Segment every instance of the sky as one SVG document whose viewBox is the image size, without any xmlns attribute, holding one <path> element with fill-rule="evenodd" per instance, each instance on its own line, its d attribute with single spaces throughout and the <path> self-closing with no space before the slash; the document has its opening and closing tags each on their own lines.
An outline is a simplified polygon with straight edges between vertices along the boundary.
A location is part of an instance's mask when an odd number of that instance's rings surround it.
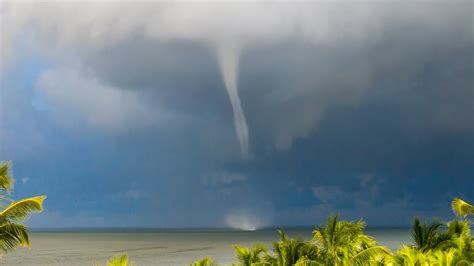
<svg viewBox="0 0 474 266">
<path fill-rule="evenodd" d="M 47 194 L 44 213 L 31 217 L 29 226 L 47 228 L 86 227 L 145 227 L 149 228 L 204 227 L 224 227 L 252 229 L 270 226 L 311 226 L 324 222 L 329 214 L 338 213 L 343 219 L 354 220 L 363 218 L 369 226 L 402 226 L 410 224 L 414 216 L 451 220 L 450 200 L 457 196 L 474 202 L 474 20 L 472 1 L 428 1 L 407 1 L 209 2 L 105 1 L 73 2 L 57 1 L 21 2 L 3 1 L 0 5 L 1 54 L 0 61 L 0 161 L 12 161 L 15 183 L 14 198 Z"/>
</svg>

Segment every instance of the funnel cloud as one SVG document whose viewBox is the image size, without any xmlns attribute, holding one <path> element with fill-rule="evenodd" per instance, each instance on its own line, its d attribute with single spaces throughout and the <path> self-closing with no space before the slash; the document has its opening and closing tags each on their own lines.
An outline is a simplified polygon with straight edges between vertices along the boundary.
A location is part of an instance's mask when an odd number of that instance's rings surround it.
<svg viewBox="0 0 474 266">
<path fill-rule="evenodd" d="M 232 106 L 235 130 L 240 146 L 241 151 L 243 158 L 248 158 L 249 152 L 249 138 L 248 127 L 245 115 L 243 111 L 237 87 L 237 83 L 239 62 L 239 54 L 238 49 L 234 46 L 224 46 L 218 49 L 218 58 L 221 74 Z"/>
</svg>

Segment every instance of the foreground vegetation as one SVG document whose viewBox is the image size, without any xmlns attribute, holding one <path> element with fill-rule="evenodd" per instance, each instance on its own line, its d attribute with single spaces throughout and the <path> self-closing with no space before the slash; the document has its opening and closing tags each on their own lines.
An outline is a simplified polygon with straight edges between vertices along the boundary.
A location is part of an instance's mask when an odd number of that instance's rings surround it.
<svg viewBox="0 0 474 266">
<path fill-rule="evenodd" d="M 313 237 L 309 242 L 299 238 L 291 238 L 282 231 L 278 231 L 280 240 L 273 243 L 273 252 L 268 252 L 264 245 L 258 243 L 252 247 L 234 245 L 238 263 L 231 265 L 246 266 L 261 266 L 265 265 L 284 266 L 349 265 L 406 265 L 413 266 L 436 265 L 450 265 L 467 266 L 474 265 L 474 240 L 470 230 L 471 223 L 468 216 L 474 216 L 474 206 L 456 197 L 452 203 L 452 208 L 458 219 L 446 223 L 444 229 L 442 223 L 436 222 L 427 223 L 415 218 L 412 227 L 412 236 L 414 245 L 404 245 L 397 251 L 393 253 L 386 247 L 378 245 L 373 238 L 364 234 L 365 223 L 361 221 L 354 222 L 339 220 L 338 216 L 329 217 L 325 226 L 314 228 Z M 190 264 L 194 266 L 209 266 L 218 264 L 210 258 L 205 258 Z"/>
<path fill-rule="evenodd" d="M 129 259 L 127 254 L 122 254 L 120 255 L 114 256 L 107 261 L 105 265 L 106 266 L 134 266 L 137 265 L 133 262 L 129 262 Z M 101 264 L 98 264 L 98 266 L 101 266 Z"/>
<path fill-rule="evenodd" d="M 458 218 L 444 224 L 435 221 L 430 223 L 421 221 L 415 217 L 412 227 L 412 236 L 414 245 L 404 245 L 394 253 L 386 247 L 377 244 L 374 238 L 364 234 L 365 224 L 362 220 L 354 222 L 339 220 L 338 215 L 329 217 L 325 225 L 314 229 L 312 239 L 308 241 L 298 238 L 290 238 L 285 232 L 278 230 L 279 240 L 273 243 L 273 252 L 269 252 L 263 244 L 256 244 L 251 247 L 236 245 L 234 247 L 238 262 L 230 266 L 314 266 L 331 265 L 342 266 L 363 265 L 374 266 L 379 265 L 434 266 L 474 266 L 474 238 L 471 234 L 471 219 L 474 215 L 474 206 L 456 197 L 451 203 L 453 211 Z M 127 255 L 113 257 L 107 262 L 106 266 L 129 266 Z M 220 265 L 209 256 L 190 264 L 190 266 L 215 266 Z"/>
<path fill-rule="evenodd" d="M 0 163 L 0 208 L 6 206 L 0 213 L 0 256 L 14 249 L 19 246 L 26 247 L 30 246 L 29 236 L 27 227 L 23 224 L 21 222 L 29 216 L 32 212 L 40 212 L 43 208 L 43 202 L 46 197 L 44 196 L 38 196 L 15 201 L 9 197 L 12 190 L 14 181 L 11 176 L 10 163 Z"/>
</svg>

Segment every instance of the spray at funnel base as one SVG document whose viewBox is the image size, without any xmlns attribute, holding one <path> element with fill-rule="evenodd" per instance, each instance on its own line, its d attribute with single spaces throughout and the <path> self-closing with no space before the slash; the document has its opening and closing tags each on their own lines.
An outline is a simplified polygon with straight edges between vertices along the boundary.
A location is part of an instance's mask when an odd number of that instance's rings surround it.
<svg viewBox="0 0 474 266">
<path fill-rule="evenodd" d="M 249 148 L 249 143 L 248 128 L 245 116 L 243 112 L 237 88 L 237 79 L 238 73 L 239 55 L 237 49 L 233 48 L 222 48 L 218 49 L 218 57 L 220 69 L 222 74 L 226 89 L 228 93 L 230 101 L 232 106 L 234 119 L 234 124 L 242 155 L 244 158 L 248 158 Z"/>
<path fill-rule="evenodd" d="M 262 227 L 263 225 L 263 221 L 257 216 L 247 212 L 243 210 L 240 210 L 236 211 L 232 211 L 226 218 L 226 225 L 233 229 L 245 231 L 254 231 Z"/>
</svg>

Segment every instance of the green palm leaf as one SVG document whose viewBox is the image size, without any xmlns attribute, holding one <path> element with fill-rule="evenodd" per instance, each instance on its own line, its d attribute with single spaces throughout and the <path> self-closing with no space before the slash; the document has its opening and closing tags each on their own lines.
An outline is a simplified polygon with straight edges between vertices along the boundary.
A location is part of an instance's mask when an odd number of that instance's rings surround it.
<svg viewBox="0 0 474 266">
<path fill-rule="evenodd" d="M 14 249 L 18 246 L 28 247 L 30 243 L 28 235 L 28 231 L 26 226 L 18 224 L 11 223 L 7 223 L 0 226 L 0 249 L 5 253 Z"/>
<path fill-rule="evenodd" d="M 433 252 L 429 258 L 430 262 L 430 264 L 437 265 L 459 265 L 455 262 L 461 257 L 460 251 L 455 249 L 449 249 L 444 251 L 440 250 L 437 250 Z"/>
<path fill-rule="evenodd" d="M 353 264 L 358 265 L 365 265 L 370 262 L 373 261 L 382 262 L 386 262 L 391 257 L 391 253 L 389 249 L 383 246 L 374 246 L 363 250 L 357 254 L 352 258 Z"/>
<path fill-rule="evenodd" d="M 19 246 L 25 247 L 30 245 L 27 227 L 21 224 L 17 224 L 13 222 L 24 220 L 30 213 L 43 211 L 43 202 L 46 197 L 44 196 L 38 196 L 20 200 L 15 202 L 5 197 L 4 193 L 10 192 L 13 186 L 13 180 L 11 177 L 10 170 L 11 164 L 7 162 L 8 163 L 0 163 L 0 200 L 2 203 L 9 202 L 8 206 L 0 212 L 0 252 L 5 253 L 14 249 Z"/>
<path fill-rule="evenodd" d="M 317 248 L 309 243 L 300 238 L 290 238 L 286 233 L 281 230 L 277 230 L 280 237 L 279 241 L 273 243 L 274 255 L 276 255 L 272 258 L 268 257 L 265 260 L 273 265 L 284 266 L 294 265 L 303 255 L 312 259 L 317 256 Z"/>
<path fill-rule="evenodd" d="M 240 263 L 244 265 L 250 265 L 251 261 L 251 257 L 250 250 L 246 247 L 245 246 L 233 245 L 234 250 L 235 248 L 236 255 Z"/>
<path fill-rule="evenodd" d="M 466 202 L 459 198 L 454 198 L 451 205 L 452 209 L 455 214 L 455 215 L 465 217 L 468 215 L 474 215 L 474 206 Z"/>
<path fill-rule="evenodd" d="M 13 180 L 10 176 L 10 171 L 9 171 L 11 164 L 9 163 L 2 163 L 0 166 L 0 189 L 1 189 L 6 192 L 9 192 L 11 189 L 13 185 Z"/>
<path fill-rule="evenodd" d="M 451 232 L 442 232 L 440 229 L 441 223 L 435 221 L 429 224 L 425 222 L 421 223 L 419 219 L 415 217 L 412 229 L 412 238 L 416 244 L 416 248 L 424 252 L 424 251 L 438 249 L 445 249 L 453 246 L 454 245 L 451 240 L 453 236 Z"/>
<path fill-rule="evenodd" d="M 2 223 L 10 221 L 20 221 L 24 219 L 32 212 L 41 212 L 43 208 L 43 202 L 47 196 L 37 196 L 34 197 L 23 199 L 19 201 L 13 202 L 4 209 L 0 214 L 0 222 Z"/>
<path fill-rule="evenodd" d="M 190 264 L 190 266 L 216 266 L 217 264 L 212 258 L 208 257 L 201 259 Z"/>
<path fill-rule="evenodd" d="M 126 254 L 121 254 L 123 255 L 119 255 L 112 257 L 108 262 L 107 260 L 106 266 L 127 266 L 128 264 L 128 255 Z"/>
<path fill-rule="evenodd" d="M 266 263 L 261 259 L 265 257 L 266 253 L 266 249 L 264 245 L 257 242 L 251 250 L 248 248 L 244 246 L 237 245 L 233 245 L 234 248 L 238 259 L 241 266 L 249 266 L 254 265 L 260 263 Z"/>
<path fill-rule="evenodd" d="M 424 253 L 413 247 L 405 246 L 402 247 L 402 248 L 398 250 L 394 257 L 395 265 L 411 265 L 415 266 L 422 265 L 429 265 L 428 262 L 428 255 Z"/>
<path fill-rule="evenodd" d="M 302 257 L 298 259 L 298 261 L 293 265 L 296 266 L 319 266 L 324 265 L 319 262 L 318 261 L 309 259 L 307 256 L 302 256 Z"/>
<path fill-rule="evenodd" d="M 361 220 L 356 222 L 344 221 L 338 221 L 338 215 L 334 216 L 330 216 L 327 221 L 325 227 L 316 228 L 313 232 L 314 236 L 312 242 L 321 252 L 326 265 L 343 265 L 353 261 L 353 257 L 360 253 L 362 251 L 375 246 L 376 244 L 375 240 L 371 237 L 364 234 L 365 223 Z M 370 250 L 366 253 L 369 254 Z"/>
<path fill-rule="evenodd" d="M 252 250 L 252 252 L 255 256 L 259 256 L 261 253 L 265 253 L 266 251 L 266 247 L 262 244 L 260 243 L 256 243 L 258 244 L 255 244 Z"/>
</svg>

